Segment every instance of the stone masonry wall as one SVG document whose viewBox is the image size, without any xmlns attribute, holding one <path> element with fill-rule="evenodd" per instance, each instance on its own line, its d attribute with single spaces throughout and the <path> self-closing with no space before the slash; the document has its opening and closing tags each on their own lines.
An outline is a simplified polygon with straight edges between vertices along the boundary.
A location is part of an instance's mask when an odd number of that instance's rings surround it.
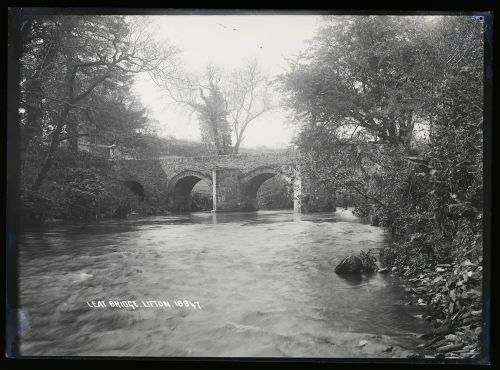
<svg viewBox="0 0 500 370">
<path fill-rule="evenodd" d="M 117 173 L 117 178 L 122 181 L 136 181 L 144 187 L 144 197 L 147 202 L 154 203 L 161 207 L 168 207 L 169 203 L 168 199 L 176 194 L 172 193 L 174 183 L 168 184 L 175 176 L 177 180 L 182 173 L 192 174 L 197 172 L 206 177 L 211 178 L 214 174 L 218 174 L 215 183 L 216 190 L 215 194 L 214 205 L 218 210 L 245 207 L 245 195 L 244 190 L 246 182 L 254 178 L 263 167 L 271 168 L 284 175 L 288 178 L 294 171 L 297 176 L 298 155 L 292 152 L 287 153 L 270 153 L 199 157 L 185 157 L 165 156 L 158 159 L 144 160 L 122 160 L 114 162 Z M 301 184 L 291 179 L 294 183 L 296 203 L 295 203 L 296 211 L 308 212 L 320 210 L 329 210 L 335 203 L 334 195 L 323 192 L 321 188 L 306 179 L 302 179 Z"/>
<path fill-rule="evenodd" d="M 292 153 L 264 153 L 260 154 L 246 154 L 202 157 L 180 157 L 168 156 L 160 157 L 159 161 L 168 179 L 178 174 L 184 170 L 189 170 L 198 171 L 204 174 L 211 176 L 212 170 L 219 168 L 227 168 L 238 169 L 244 174 L 253 170 L 259 167 L 270 166 L 274 167 L 288 165 L 292 164 L 296 158 L 296 154 Z"/>
<path fill-rule="evenodd" d="M 114 167 L 117 174 L 117 179 L 121 181 L 135 181 L 141 184 L 144 189 L 144 200 L 152 204 L 155 204 L 162 208 L 166 208 L 167 204 L 167 198 L 168 182 L 164 172 L 158 160 L 121 160 L 119 161 L 114 161 Z"/>
</svg>

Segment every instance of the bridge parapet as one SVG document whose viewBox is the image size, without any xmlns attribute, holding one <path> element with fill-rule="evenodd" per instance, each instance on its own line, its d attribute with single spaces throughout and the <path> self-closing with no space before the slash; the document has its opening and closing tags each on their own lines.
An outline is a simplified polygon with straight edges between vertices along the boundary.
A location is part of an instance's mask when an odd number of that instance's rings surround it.
<svg viewBox="0 0 500 370">
<path fill-rule="evenodd" d="M 251 171 L 259 167 L 268 166 L 272 167 L 292 165 L 298 157 L 298 154 L 293 152 L 287 152 L 283 153 L 270 153 L 248 154 L 214 156 L 184 157 L 164 156 L 159 158 L 160 164 L 168 179 L 183 171 L 188 169 L 200 172 L 210 176 L 212 171 L 216 169 L 225 168 L 237 169 L 244 173 Z"/>
<path fill-rule="evenodd" d="M 294 195 L 294 208 L 296 212 L 301 212 L 303 208 L 303 199 L 313 198 L 319 201 L 327 202 L 327 196 L 319 194 L 313 189 L 317 186 L 302 176 L 299 163 L 299 153 L 290 151 L 269 153 L 190 157 L 163 156 L 156 159 L 141 159 L 117 161 L 116 166 L 120 179 L 128 183 L 137 182 L 145 190 L 142 198 L 146 201 L 157 202 L 161 207 L 165 206 L 168 210 L 179 211 L 191 211 L 191 191 L 197 182 L 204 180 L 213 190 L 213 211 L 223 211 L 248 210 L 257 208 L 257 191 L 265 181 L 274 176 L 280 175 L 287 179 L 293 187 Z"/>
</svg>

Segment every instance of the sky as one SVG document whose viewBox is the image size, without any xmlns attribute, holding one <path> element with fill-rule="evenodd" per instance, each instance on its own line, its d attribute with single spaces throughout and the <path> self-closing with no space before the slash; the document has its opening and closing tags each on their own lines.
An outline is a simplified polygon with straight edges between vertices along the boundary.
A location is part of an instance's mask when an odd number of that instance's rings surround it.
<svg viewBox="0 0 500 370">
<path fill-rule="evenodd" d="M 256 58 L 264 72 L 272 77 L 285 71 L 287 67 L 286 59 L 292 57 L 307 47 L 305 41 L 312 38 L 321 18 L 315 15 L 162 15 L 146 17 L 156 38 L 167 41 L 182 50 L 180 56 L 184 67 L 189 72 L 202 72 L 207 64 L 211 63 L 229 71 L 239 67 L 251 59 Z M 166 94 L 144 75 L 136 78 L 134 88 L 152 117 L 158 121 L 157 131 L 160 135 L 200 141 L 199 127 L 195 115 L 190 115 L 185 109 L 171 102 Z M 295 127 L 290 122 L 285 111 L 280 109 L 266 114 L 249 125 L 245 135 L 244 147 L 253 147 L 262 145 L 273 148 L 282 148 L 287 146 L 294 135 Z"/>
</svg>

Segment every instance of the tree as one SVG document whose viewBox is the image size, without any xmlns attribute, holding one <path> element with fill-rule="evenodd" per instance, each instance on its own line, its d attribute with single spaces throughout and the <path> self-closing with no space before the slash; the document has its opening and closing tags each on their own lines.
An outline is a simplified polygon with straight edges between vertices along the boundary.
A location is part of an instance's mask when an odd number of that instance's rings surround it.
<svg viewBox="0 0 500 370">
<path fill-rule="evenodd" d="M 323 126 L 342 141 L 356 138 L 357 133 L 368 135 L 373 140 L 394 145 L 410 146 L 415 122 L 424 118 L 433 76 L 432 65 L 433 61 L 425 42 L 428 24 L 420 17 L 376 16 L 343 16 L 341 17 L 325 17 L 324 22 L 307 51 L 291 64 L 289 72 L 281 76 L 283 91 L 299 119 L 308 121 L 312 125 Z"/>
<path fill-rule="evenodd" d="M 24 113 L 22 124 L 25 149 L 33 149 L 37 157 L 43 156 L 40 167 L 31 186 L 32 190 L 38 190 L 51 167 L 56 152 L 63 141 L 68 140 L 70 150 L 77 151 L 77 138 L 88 134 L 84 128 L 95 124 L 91 118 L 92 114 L 100 115 L 99 110 L 106 110 L 114 96 L 121 95 L 115 91 L 122 89 L 131 82 L 130 77 L 139 73 L 161 73 L 164 79 L 174 68 L 173 58 L 177 51 L 173 47 L 158 45 L 139 22 L 119 16 L 27 16 L 23 24 L 24 50 L 22 61 L 23 67 L 21 85 L 22 98 L 20 106 Z M 91 105 L 98 102 L 98 106 Z"/>
<path fill-rule="evenodd" d="M 200 75 L 187 75 L 175 83 L 160 83 L 167 90 L 174 101 L 186 107 L 192 112 L 197 114 L 203 141 L 219 155 L 228 154 L 238 154 L 241 144 L 244 140 L 247 127 L 259 117 L 274 108 L 270 94 L 270 82 L 261 70 L 255 59 L 239 69 L 227 73 L 212 65 L 208 65 L 204 73 Z"/>
<path fill-rule="evenodd" d="M 208 84 L 204 86 L 199 86 L 199 95 L 200 101 L 193 99 L 187 103 L 198 115 L 202 137 L 202 141 L 207 144 L 210 148 L 214 148 L 218 155 L 231 154 L 231 133 L 229 123 L 227 119 L 228 111 L 228 105 L 221 87 L 221 77 L 219 72 L 210 65 L 206 70 Z M 208 91 L 205 94 L 204 90 Z"/>
<path fill-rule="evenodd" d="M 438 261 L 449 263 L 453 258 L 478 259 L 481 251 L 482 223 L 483 47 L 482 23 L 475 17 L 463 16 L 425 17 L 371 17 L 328 18 L 307 52 L 291 64 L 290 71 L 280 79 L 289 104 L 301 125 L 297 143 L 303 155 L 303 169 L 311 177 L 327 185 L 331 191 L 353 191 L 361 196 L 358 210 L 379 217 L 381 225 L 389 229 L 397 241 L 385 255 L 392 265 L 420 265 Z M 418 136 L 415 131 L 417 124 L 426 135 Z"/>
<path fill-rule="evenodd" d="M 276 176 L 264 182 L 257 192 L 258 209 L 282 209 L 293 208 L 293 188 L 287 180 L 281 176 Z"/>
<path fill-rule="evenodd" d="M 89 98 L 87 104 L 91 109 L 82 110 L 74 112 L 74 119 L 78 123 L 78 133 L 77 138 L 84 137 L 91 143 L 113 145 L 121 151 L 133 149 L 134 139 L 151 133 L 153 122 L 149 117 L 146 110 L 132 95 L 130 88 L 132 82 L 130 78 L 130 82 L 120 86 L 115 86 L 112 91 L 98 91 L 101 89 L 96 89 L 96 94 L 92 94 Z M 60 138 L 61 142 L 74 139 L 70 136 L 64 136 Z"/>
<path fill-rule="evenodd" d="M 431 126 L 438 118 L 437 113 L 449 104 L 440 92 L 462 68 L 475 70 L 476 76 L 481 67 L 481 32 L 478 21 L 471 17 L 439 17 L 431 20 L 421 17 L 361 16 L 343 17 L 326 17 L 323 25 L 307 51 L 290 64 L 290 71 L 280 77 L 281 86 L 296 117 L 302 124 L 297 141 L 306 158 L 305 168 L 335 189 L 344 188 L 352 190 L 380 206 L 388 204 L 388 200 L 383 201 L 384 189 L 369 185 L 382 167 L 399 168 L 399 160 L 391 167 L 389 157 L 394 156 L 415 157 L 425 145 L 413 132 L 416 124 L 431 132 Z M 367 143 L 386 144 L 387 149 L 377 148 Z M 478 106 L 478 99 L 472 102 Z"/>
</svg>

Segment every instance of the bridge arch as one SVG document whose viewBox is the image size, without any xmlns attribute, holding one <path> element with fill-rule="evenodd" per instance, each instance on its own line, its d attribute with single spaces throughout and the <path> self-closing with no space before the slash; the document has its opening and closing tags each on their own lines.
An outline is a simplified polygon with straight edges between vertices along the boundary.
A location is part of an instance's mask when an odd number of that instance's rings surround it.
<svg viewBox="0 0 500 370">
<path fill-rule="evenodd" d="M 205 180 L 211 188 L 212 186 L 212 177 L 209 175 L 199 171 L 189 170 L 185 170 L 169 179 L 168 190 L 168 199 L 169 209 L 182 212 L 192 210 L 191 197 L 191 192 L 196 184 L 200 181 Z"/>
<path fill-rule="evenodd" d="M 269 153 L 192 157 L 170 156 L 163 156 L 153 159 L 128 159 L 120 160 L 115 167 L 120 181 L 129 180 L 135 180 L 144 186 L 144 193 L 145 199 L 155 202 L 163 197 L 162 203 L 157 205 L 172 211 L 193 211 L 193 206 L 200 205 L 204 209 L 211 209 L 215 211 L 238 211 L 245 210 L 245 205 L 249 199 L 250 204 L 255 204 L 259 188 L 267 180 L 279 174 L 294 185 L 294 208 L 295 212 L 301 212 L 302 187 L 301 172 L 296 160 L 298 154 L 294 152 L 273 152 Z M 138 186 L 134 185 L 136 195 L 141 193 Z M 305 186 L 310 187 L 308 179 Z"/>
<path fill-rule="evenodd" d="M 273 167 L 267 166 L 263 166 L 255 169 L 247 173 L 240 179 L 241 187 L 242 197 L 244 204 L 244 208 L 249 209 L 257 209 L 258 207 L 257 194 L 259 189 L 263 184 L 266 181 L 280 174 L 284 178 L 291 183 L 291 179 L 290 179 L 283 174 L 280 168 Z"/>
<path fill-rule="evenodd" d="M 123 181 L 123 183 L 133 194 L 137 196 L 140 201 L 144 200 L 145 193 L 143 185 L 139 182 L 135 180 L 125 180 L 127 181 Z"/>
</svg>

